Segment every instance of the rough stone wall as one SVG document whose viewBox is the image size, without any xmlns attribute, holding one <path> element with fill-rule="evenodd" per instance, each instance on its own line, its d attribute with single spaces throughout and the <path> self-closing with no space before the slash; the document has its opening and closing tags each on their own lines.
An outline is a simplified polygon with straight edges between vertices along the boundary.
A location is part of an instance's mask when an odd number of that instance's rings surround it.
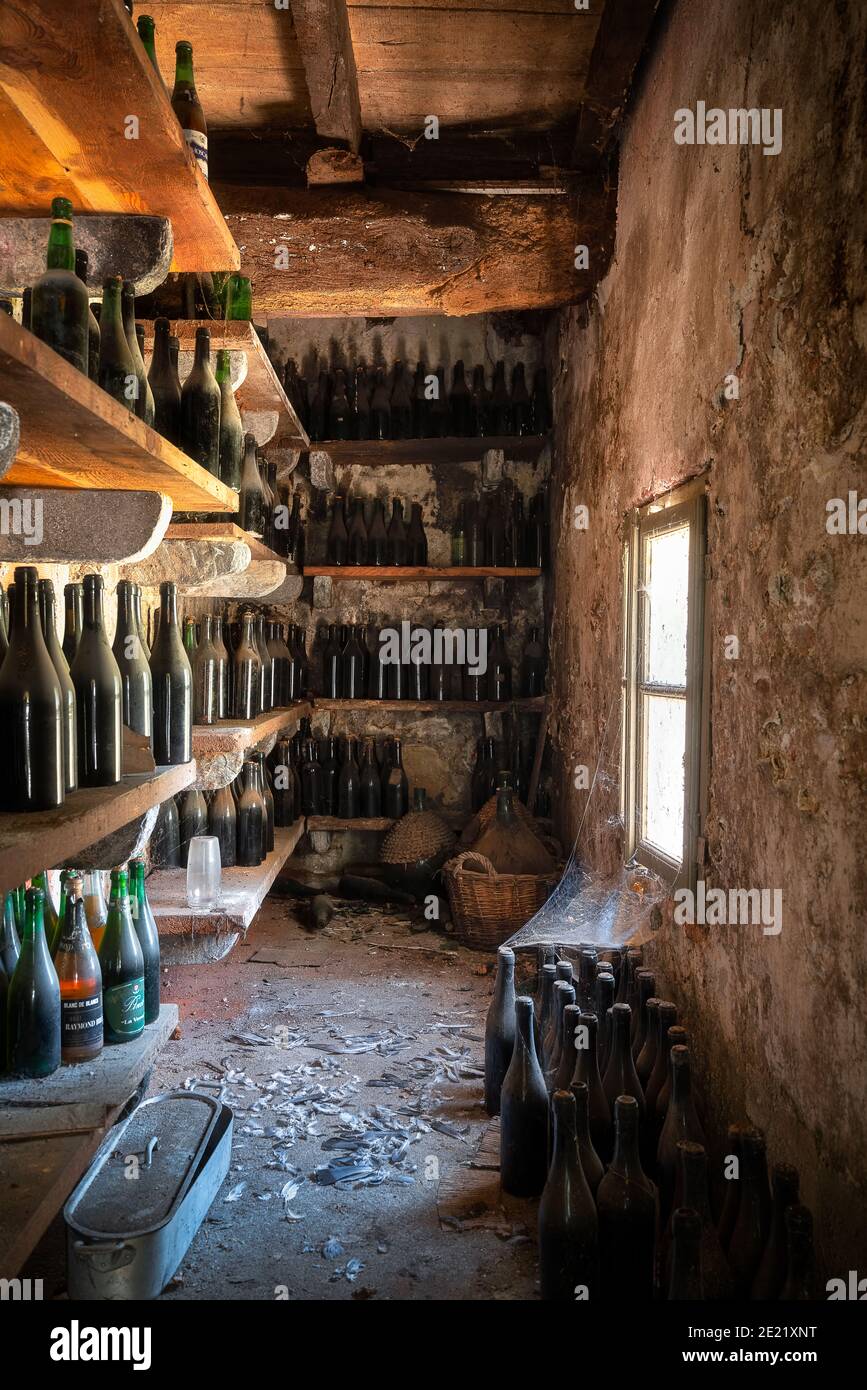
<svg viewBox="0 0 867 1390">
<path fill-rule="evenodd" d="M 864 913 L 865 538 L 826 532 L 826 502 L 864 488 L 865 402 L 864 139 L 867 9 L 858 5 L 732 0 L 722 7 L 681 0 L 671 6 L 632 108 L 622 147 L 615 256 L 591 310 L 564 311 L 551 337 L 556 429 L 552 491 L 554 737 L 564 772 L 577 762 L 595 766 L 610 710 L 617 718 L 621 652 L 621 553 L 626 509 L 705 469 L 710 477 L 708 510 L 711 758 L 705 880 L 708 886 L 783 889 L 783 930 L 774 938 L 753 927 L 683 928 L 666 919 L 645 953 L 689 1021 L 710 1128 L 719 1139 L 726 1121 L 747 1117 L 767 1132 L 770 1157 L 799 1165 L 804 1199 L 813 1209 L 822 1265 L 829 1275 L 864 1266 L 867 1199 L 867 1090 Z M 701 100 L 711 106 L 782 108 L 782 151 L 766 157 L 758 147 L 675 145 L 674 112 Z M 571 839 L 586 812 L 580 847 L 586 863 L 608 873 L 623 862 L 617 776 L 603 776 L 590 801 L 564 777 L 561 830 Z M 569 525 L 577 502 L 590 506 L 590 530 L 578 533 Z M 726 373 L 737 373 L 741 398 L 727 401 L 721 390 Z M 725 660 L 723 642 L 730 633 L 739 638 L 740 658 Z M 618 770 L 619 734 L 605 766 Z"/>
</svg>

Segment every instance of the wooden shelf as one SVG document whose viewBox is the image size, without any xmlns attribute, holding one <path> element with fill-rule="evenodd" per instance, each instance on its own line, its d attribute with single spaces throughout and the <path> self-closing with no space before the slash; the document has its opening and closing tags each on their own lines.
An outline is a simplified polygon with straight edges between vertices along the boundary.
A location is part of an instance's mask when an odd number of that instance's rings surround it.
<svg viewBox="0 0 867 1390">
<path fill-rule="evenodd" d="M 234 934 L 235 938 L 248 928 L 282 867 L 304 833 L 304 820 L 300 817 L 292 826 L 275 830 L 275 847 L 262 864 L 252 868 L 233 867 L 222 869 L 221 901 L 218 907 L 206 909 L 192 908 L 187 903 L 186 870 L 155 870 L 146 880 L 147 893 L 161 937 L 197 933 L 212 935 Z"/>
<path fill-rule="evenodd" d="M 539 578 L 542 573 L 541 568 L 523 567 L 461 567 L 335 566 L 304 566 L 303 576 L 324 576 L 346 581 L 410 582 L 419 580 L 442 581 L 493 578 L 513 579 L 518 578 Z"/>
<path fill-rule="evenodd" d="M 385 817 L 375 818 L 343 818 L 335 816 L 319 815 L 306 817 L 306 828 L 308 832 L 320 831 L 337 832 L 349 830 L 376 832 L 384 832 L 390 829 L 397 821 Z"/>
<path fill-rule="evenodd" d="M 370 711 L 382 711 L 411 714 L 425 712 L 449 714 L 478 714 L 515 711 L 519 713 L 542 712 L 545 704 L 545 696 L 501 701 L 456 701 L 373 699 L 333 699 L 314 697 L 314 709 L 319 710 L 329 710 L 350 713 L 361 710 Z"/>
<path fill-rule="evenodd" d="M 229 784 L 240 771 L 245 751 L 262 743 L 284 729 L 294 729 L 301 717 L 312 713 L 312 704 L 305 702 L 299 702 L 293 705 L 261 715 L 254 721 L 221 721 L 212 725 L 193 725 L 193 753 L 198 765 L 197 787 L 203 790 L 213 790 Z"/>
<path fill-rule="evenodd" d="M 68 796 L 61 807 L 52 811 L 16 814 L 0 813 L 0 892 L 5 892 L 23 883 L 39 872 L 69 861 L 90 846 L 123 827 L 194 782 L 197 771 L 194 760 L 187 764 L 158 768 L 152 772 L 124 776 L 119 784 L 113 787 L 82 789 Z"/>
<path fill-rule="evenodd" d="M 169 525 L 160 547 L 149 557 L 135 565 L 127 577 L 143 585 L 155 586 L 165 579 L 175 581 L 182 592 L 192 597 L 252 599 L 264 597 L 281 587 L 287 575 L 287 562 L 258 539 L 231 522 L 175 523 Z"/>
<path fill-rule="evenodd" d="M 170 218 L 174 239 L 174 271 L 237 270 L 241 256 L 207 181 L 195 166 L 161 79 L 148 58 L 121 0 L 76 0 L 76 4 L 58 5 L 55 0 L 6 0 L 0 12 L 0 165 L 5 173 L 0 189 L 0 213 L 45 216 L 52 196 L 69 196 L 75 211 L 144 213 Z M 138 119 L 137 139 L 127 138 L 131 112 Z"/>
<path fill-rule="evenodd" d="M 282 384 L 252 323 L 234 320 L 172 320 L 172 333 L 180 339 L 180 375 L 183 380 L 192 366 L 197 328 L 206 327 L 210 330 L 212 355 L 224 348 L 246 357 L 246 369 L 233 361 L 233 382 L 239 380 L 234 392 L 246 429 L 253 434 L 261 446 L 276 437 L 284 446 L 301 450 L 309 448 L 309 439 L 283 389 Z M 152 351 L 154 335 L 153 322 L 144 322 L 146 352 Z"/>
<path fill-rule="evenodd" d="M 519 461 L 535 460 L 548 441 L 548 436 L 498 436 L 485 438 L 452 437 L 439 439 L 322 441 L 311 443 L 310 449 L 328 453 L 334 465 L 355 466 L 480 462 L 484 454 L 491 450 L 503 450 L 507 459 Z"/>
<path fill-rule="evenodd" d="M 4 484 L 45 488 L 110 490 L 159 492 L 171 498 L 175 510 L 235 513 L 238 506 L 237 494 L 146 425 L 46 345 L 5 314 L 0 315 L 0 381 L 4 398 L 20 415 L 20 443 L 16 458 L 4 480 Z"/>
</svg>

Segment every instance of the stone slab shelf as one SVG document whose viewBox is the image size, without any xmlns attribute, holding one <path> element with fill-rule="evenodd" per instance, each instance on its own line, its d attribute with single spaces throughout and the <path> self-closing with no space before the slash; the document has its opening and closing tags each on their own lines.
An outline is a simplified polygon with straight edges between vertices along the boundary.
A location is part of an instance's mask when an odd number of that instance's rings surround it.
<svg viewBox="0 0 867 1390">
<path fill-rule="evenodd" d="M 237 598 L 262 598 L 281 587 L 287 576 L 287 562 L 255 537 L 230 521 L 196 523 L 173 523 L 168 526 L 161 545 L 148 559 L 137 564 L 128 577 L 143 585 L 155 587 L 164 580 L 174 580 L 182 592 L 192 597 Z"/>
<path fill-rule="evenodd" d="M 168 495 L 175 510 L 235 513 L 238 505 L 237 494 L 153 430 L 9 316 L 0 317 L 0 379 L 4 399 L 17 410 L 20 420 L 20 441 L 16 457 L 5 477 L 4 484 L 35 488 L 149 491 Z M 122 514 L 112 524 L 123 526 Z"/>
<path fill-rule="evenodd" d="M 212 361 L 218 349 L 225 348 L 232 352 L 232 380 L 245 428 L 255 436 L 258 444 L 263 445 L 276 437 L 285 447 L 301 450 L 309 449 L 310 441 L 288 397 L 253 324 L 247 321 L 229 320 L 172 320 L 172 333 L 180 339 L 180 374 L 182 381 L 192 366 L 197 328 L 206 327 L 210 330 Z M 154 327 L 152 322 L 143 322 L 146 352 L 150 353 L 153 347 Z"/>
<path fill-rule="evenodd" d="M 322 441 L 311 444 L 310 448 L 327 453 L 335 466 L 417 465 L 422 464 L 481 462 L 483 455 L 490 450 L 502 451 L 507 459 L 517 461 L 536 460 L 548 441 L 548 436 L 495 436 L 484 438 L 449 437 L 438 439 Z"/>
<path fill-rule="evenodd" d="M 241 256 L 208 183 L 188 148 L 162 80 L 149 60 L 121 0 L 76 0 L 75 4 L 58 5 L 55 0 L 6 0 L 0 13 L 0 166 L 5 171 L 0 194 L 0 214 L 46 215 L 51 196 L 69 196 L 75 212 L 144 213 L 169 218 L 174 234 L 173 270 L 181 272 L 239 269 Z M 46 54 L 46 36 L 50 36 L 50 60 Z"/>
<path fill-rule="evenodd" d="M 543 574 L 540 568 L 524 567 L 472 567 L 332 566 L 304 566 L 303 576 L 321 576 L 344 581 L 412 582 L 417 581 L 446 581 L 493 578 L 511 579 L 538 578 Z"/>
<path fill-rule="evenodd" d="M 220 721 L 211 725 L 193 725 L 193 752 L 198 770 L 196 786 L 202 790 L 213 790 L 229 784 L 240 771 L 245 751 L 271 739 L 284 729 L 294 729 L 301 717 L 312 713 L 312 704 L 301 702 L 261 715 L 251 721 Z"/>
<path fill-rule="evenodd" d="M 378 710 L 397 713 L 481 714 L 495 712 L 512 712 L 525 713 L 540 712 L 544 709 L 545 696 L 521 698 L 509 701 L 439 701 L 429 700 L 361 699 L 357 700 L 341 699 L 314 698 L 314 709 L 351 713 L 359 710 L 374 711 Z"/>
<path fill-rule="evenodd" d="M 194 759 L 189 763 L 126 776 L 114 787 L 81 789 L 68 797 L 60 808 L 50 811 L 18 814 L 0 813 L 0 892 L 5 892 L 23 883 L 39 872 L 66 863 L 93 844 L 132 822 L 194 782 L 197 771 Z"/>
<path fill-rule="evenodd" d="M 150 491 L 103 491 L 96 507 L 90 492 L 58 488 L 8 488 L 0 482 L 0 502 L 7 503 L 14 518 L 17 508 L 22 518 L 41 516 L 40 537 L 37 542 L 32 532 L 28 534 L 19 525 L 0 532 L 0 564 L 85 564 L 91 567 L 112 564 L 136 565 L 149 557 L 161 543 L 169 526 L 172 510 L 171 500 L 161 493 Z"/>
<path fill-rule="evenodd" d="M 186 902 L 186 870 L 156 870 L 147 878 L 146 887 L 160 936 L 161 958 L 170 963 L 212 963 L 224 958 L 246 932 L 282 867 L 294 850 L 305 829 L 304 818 L 299 818 L 292 826 L 275 829 L 275 847 L 262 864 L 252 868 L 233 867 L 222 869 L 221 903 L 215 908 L 193 909 Z"/>
</svg>

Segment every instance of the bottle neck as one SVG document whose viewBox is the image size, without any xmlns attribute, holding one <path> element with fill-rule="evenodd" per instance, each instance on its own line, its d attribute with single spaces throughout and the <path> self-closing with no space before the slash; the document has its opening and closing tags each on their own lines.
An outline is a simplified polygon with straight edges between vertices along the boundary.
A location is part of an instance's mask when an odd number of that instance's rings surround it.
<svg viewBox="0 0 867 1390">
<path fill-rule="evenodd" d="M 100 316 L 100 327 L 101 333 L 108 325 L 121 332 L 124 331 L 121 300 L 121 287 L 119 283 L 108 283 L 104 286 L 102 308 Z"/>
<path fill-rule="evenodd" d="M 194 88 L 194 74 L 192 50 L 188 47 L 183 46 L 176 49 L 176 65 L 175 86 Z"/>
<path fill-rule="evenodd" d="M 231 369 L 229 352 L 223 348 L 217 351 L 216 360 L 216 367 L 215 374 L 218 384 L 222 385 L 227 384 L 231 385 Z"/>
<path fill-rule="evenodd" d="M 103 588 L 101 582 L 86 582 L 84 586 L 84 628 L 92 630 L 101 630 L 103 623 Z"/>
<path fill-rule="evenodd" d="M 42 934 L 44 930 L 44 895 L 40 889 L 31 889 L 27 891 L 25 900 L 26 910 L 22 944 L 29 942 L 35 942 Z"/>
<path fill-rule="evenodd" d="M 199 368 L 204 368 L 209 366 L 210 360 L 210 337 L 197 332 L 195 346 L 194 367 Z"/>
<path fill-rule="evenodd" d="M 160 625 L 161 632 L 164 627 L 177 627 L 177 602 L 176 589 L 174 585 L 165 585 L 161 590 Z"/>
<path fill-rule="evenodd" d="M 624 1110 L 623 1106 L 616 1108 L 616 1136 L 612 1167 L 623 1176 L 631 1176 L 642 1172 L 638 1141 L 638 1110 L 637 1105 Z"/>
<path fill-rule="evenodd" d="M 74 273 L 75 265 L 75 257 L 71 219 L 58 217 L 53 219 L 48 242 L 46 257 L 46 269 L 57 269 L 69 271 Z"/>
</svg>

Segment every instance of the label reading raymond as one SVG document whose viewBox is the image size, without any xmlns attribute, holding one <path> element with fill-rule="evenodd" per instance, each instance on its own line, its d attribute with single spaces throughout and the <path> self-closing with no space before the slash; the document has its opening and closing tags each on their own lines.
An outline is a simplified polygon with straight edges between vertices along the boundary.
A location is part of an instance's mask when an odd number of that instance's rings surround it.
<svg viewBox="0 0 867 1390">
<path fill-rule="evenodd" d="M 198 166 L 204 176 L 208 179 L 208 135 L 201 132 L 189 129 L 183 129 L 183 136 L 194 155 Z"/>
<path fill-rule="evenodd" d="M 61 999 L 61 1048 L 89 1046 L 102 1038 L 103 1022 L 102 995 L 98 993 L 84 998 Z"/>
<path fill-rule="evenodd" d="M 124 983 L 107 988 L 104 992 L 105 1035 L 107 1041 L 123 1041 L 137 1036 L 143 1031 L 145 1010 L 144 981 L 142 976 Z"/>
</svg>

